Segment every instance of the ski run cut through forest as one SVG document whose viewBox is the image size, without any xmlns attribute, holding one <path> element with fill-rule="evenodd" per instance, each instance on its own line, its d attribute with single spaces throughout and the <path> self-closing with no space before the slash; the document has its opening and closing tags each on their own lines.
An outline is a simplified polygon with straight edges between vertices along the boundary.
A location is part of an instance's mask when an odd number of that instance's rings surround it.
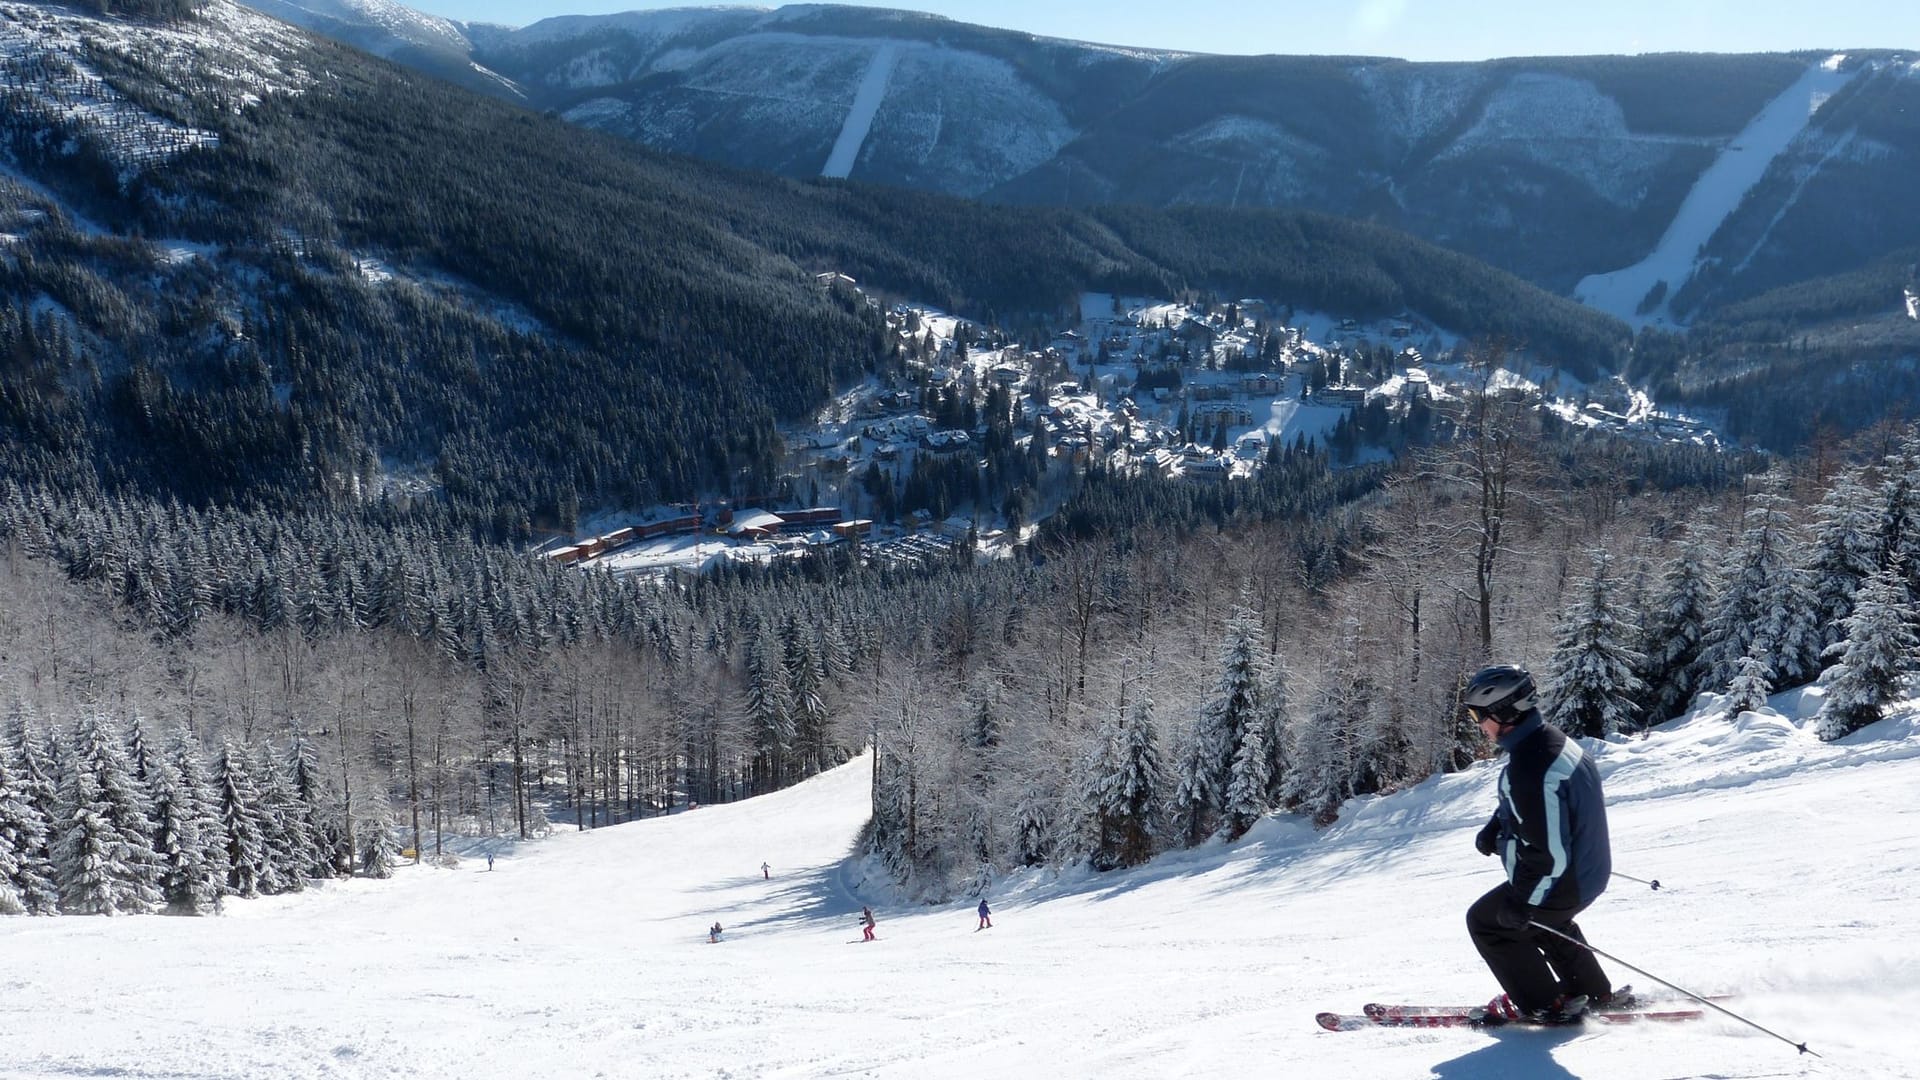
<svg viewBox="0 0 1920 1080">
<path fill-rule="evenodd" d="M 1616 870 L 1662 886 L 1619 878 L 1580 922 L 1593 945 L 1807 1046 L 1818 1058 L 1715 1012 L 1694 1022 L 1557 1028 L 1320 1030 L 1316 1012 L 1359 1013 L 1366 1002 L 1483 1002 L 1497 990 L 1465 935 L 1463 910 L 1501 875 L 1472 845 L 1496 798 L 1497 761 L 1343 806 L 1338 823 L 1318 832 L 1296 816 L 1267 816 L 1240 839 L 1168 854 L 1132 871 L 1030 870 L 991 883 L 992 928 L 978 929 L 977 896 L 932 906 L 900 902 L 856 843 L 870 812 L 870 756 L 781 792 L 588 832 L 567 831 L 481 857 L 253 900 L 231 900 L 217 918 L 0 918 L 0 1077 L 248 1077 L 1167 1077 L 1566 1078 L 1913 1077 L 1920 1074 L 1920 933 L 1920 700 L 1835 743 L 1818 739 L 1819 685 L 1775 695 L 1766 707 L 1729 716 L 1723 697 L 1702 695 L 1693 712 L 1642 735 L 1590 741 L 1608 792 Z M 1668 995 L 1646 977 L 1608 961 L 1613 981 Z M 875 911 L 876 940 L 862 941 L 861 907 Z"/>
</svg>

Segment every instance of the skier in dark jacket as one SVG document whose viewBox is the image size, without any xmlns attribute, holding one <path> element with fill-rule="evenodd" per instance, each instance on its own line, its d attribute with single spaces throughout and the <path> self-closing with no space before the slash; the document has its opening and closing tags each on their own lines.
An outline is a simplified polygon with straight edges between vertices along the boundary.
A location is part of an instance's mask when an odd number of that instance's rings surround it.
<svg viewBox="0 0 1920 1080">
<path fill-rule="evenodd" d="M 1611 1004 L 1612 987 L 1593 952 L 1539 927 L 1549 927 L 1581 943 L 1585 940 L 1574 919 L 1602 893 L 1611 875 L 1610 845 L 1599 773 L 1578 742 L 1545 721 L 1535 706 L 1536 688 L 1524 669 L 1501 665 L 1482 669 L 1468 682 L 1461 699 L 1481 728 L 1509 756 L 1499 781 L 1499 807 L 1476 837 L 1476 848 L 1484 855 L 1500 854 L 1508 880 L 1482 896 L 1466 913 L 1470 937 L 1504 991 L 1487 1006 L 1486 1022 L 1570 1023 L 1588 1007 Z"/>
<path fill-rule="evenodd" d="M 975 931 L 992 927 L 990 909 L 986 900 L 982 898 L 977 908 L 977 913 L 979 922 Z"/>
</svg>

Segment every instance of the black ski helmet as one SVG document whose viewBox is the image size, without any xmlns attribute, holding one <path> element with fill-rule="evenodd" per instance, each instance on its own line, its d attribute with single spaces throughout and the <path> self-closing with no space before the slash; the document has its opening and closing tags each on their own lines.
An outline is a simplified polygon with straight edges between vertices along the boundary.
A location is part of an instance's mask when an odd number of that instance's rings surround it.
<svg viewBox="0 0 1920 1080">
<path fill-rule="evenodd" d="M 1496 665 L 1483 668 L 1470 678 L 1461 694 L 1461 703 L 1479 713 L 1487 715 L 1503 726 L 1515 723 L 1522 715 L 1535 706 L 1536 687 L 1531 676 L 1525 669 L 1511 665 Z"/>
</svg>

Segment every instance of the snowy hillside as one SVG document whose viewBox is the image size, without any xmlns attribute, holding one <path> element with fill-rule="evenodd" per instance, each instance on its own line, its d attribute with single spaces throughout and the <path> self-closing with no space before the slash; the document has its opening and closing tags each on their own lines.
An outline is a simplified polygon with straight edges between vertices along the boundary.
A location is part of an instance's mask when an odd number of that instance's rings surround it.
<svg viewBox="0 0 1920 1080">
<path fill-rule="evenodd" d="M 391 0 L 249 0 L 250 5 L 286 21 L 324 31 L 338 25 L 377 27 L 396 43 L 408 43 L 424 47 L 465 52 L 471 47 L 465 36 L 452 21 L 407 7 Z M 390 55 L 392 46 L 371 50 Z"/>
<path fill-rule="evenodd" d="M 1697 180 L 1653 251 L 1632 267 L 1583 279 L 1575 289 L 1576 299 L 1639 327 L 1668 320 L 1668 297 L 1687 283 L 1709 241 L 1779 155 L 1804 132 L 1816 110 L 1860 72 L 1841 69 L 1842 57 L 1836 56 L 1809 67 L 1805 75 L 1766 107 Z"/>
<path fill-rule="evenodd" d="M 802 179 L 824 175 L 1016 204 L 1286 207 L 1379 221 L 1633 320 L 1681 323 L 1778 286 L 1847 271 L 1901 248 L 1920 223 L 1902 193 L 1920 150 L 1906 117 L 1920 88 L 1911 57 L 1868 41 L 1845 53 L 1526 58 L 1472 63 L 1413 63 L 1385 58 L 1211 56 L 1047 38 L 905 10 L 825 4 L 699 7 L 546 17 L 523 27 L 450 23 L 385 0 L 249 0 L 260 9 L 476 89 L 661 149 Z M 1835 103 L 1810 123 L 1807 107 Z"/>
<path fill-rule="evenodd" d="M 210 0 L 197 21 L 172 27 L 96 18 L 65 8 L 9 2 L 0 3 L 0 63 L 9 73 L 8 110 L 100 142 L 126 178 L 151 165 L 215 140 L 212 133 L 185 127 L 122 94 L 98 69 L 102 55 L 172 73 L 201 92 L 216 86 L 226 108 L 242 109 L 273 93 L 297 93 L 313 78 L 292 57 L 300 46 L 298 32 L 228 0 Z"/>
<path fill-rule="evenodd" d="M 1819 1052 L 1818 1060 L 1728 1018 L 1656 1028 L 1319 1032 L 1312 1013 L 1377 1000 L 1483 1001 L 1494 989 L 1463 933 L 1462 910 L 1499 875 L 1471 844 L 1494 799 L 1492 764 L 1347 807 L 1341 821 L 1321 835 L 1290 819 L 1270 819 L 1233 846 L 1209 845 L 1127 873 L 1031 873 L 993 888 L 994 928 L 978 932 L 970 898 L 935 907 L 902 906 L 851 857 L 869 793 L 867 758 L 783 793 L 590 833 L 565 832 L 505 854 L 491 873 L 480 860 L 279 898 L 231 903 L 224 918 L 0 918 L 5 971 L 0 1076 L 647 1077 L 1309 1076 L 1490 1078 L 1834 1076 L 1884 1078 L 1920 1076 L 1920 1038 L 1902 1017 L 1920 1005 L 1920 940 L 1910 927 L 1920 896 L 1920 734 L 1910 711 L 1829 746 L 1798 716 L 1818 707 L 1818 689 L 1777 696 L 1774 710 L 1729 719 L 1707 708 L 1646 738 L 1601 746 L 1619 871 L 1663 882 L 1659 892 L 1624 879 L 1581 921 L 1595 945 L 1694 991 L 1738 994 L 1727 1006 Z M 863 901 L 876 906 L 879 940 L 864 945 L 853 922 Z M 1649 979 L 1609 962 L 1614 980 L 1649 987 Z"/>
</svg>

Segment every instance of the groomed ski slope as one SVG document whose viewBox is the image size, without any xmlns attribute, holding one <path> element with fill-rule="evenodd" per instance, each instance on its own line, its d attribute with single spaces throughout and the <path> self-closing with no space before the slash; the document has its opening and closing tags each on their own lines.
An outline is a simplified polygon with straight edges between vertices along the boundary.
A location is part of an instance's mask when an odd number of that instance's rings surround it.
<svg viewBox="0 0 1920 1080">
<path fill-rule="evenodd" d="M 825 177 L 845 179 L 850 175 L 884 97 L 902 48 L 901 43 L 888 41 L 879 46 L 864 73 L 842 127 L 821 174 Z"/>
<path fill-rule="evenodd" d="M 1491 765 L 1349 806 L 1341 822 L 1319 836 L 1287 818 L 1269 819 L 1238 843 L 1169 856 L 1135 872 L 1021 876 L 994 889 L 995 928 L 976 933 L 971 898 L 932 908 L 890 902 L 849 857 L 867 807 L 867 758 L 778 795 L 523 846 L 487 873 L 483 860 L 230 906 L 224 918 L 0 918 L 0 1076 L 9 1077 L 797 1077 L 1318 1077 L 1563 1078 L 1914 1077 L 1920 1067 L 1920 734 L 1911 715 L 1886 721 L 1838 746 L 1820 745 L 1806 723 L 1770 712 L 1677 721 L 1649 738 L 1602 747 L 1618 869 L 1664 882 L 1660 892 L 1622 880 L 1582 922 L 1594 944 L 1700 992 L 1741 991 L 1733 1007 L 1824 1054 L 1818 1061 L 1732 1021 L 1587 1031 L 1319 1031 L 1312 1014 L 1375 1000 L 1480 1001 L 1495 990 L 1462 932 L 1462 909 L 1498 877 L 1471 839 L 1493 802 Z M 876 904 L 879 941 L 861 945 L 854 920 L 862 898 Z M 1818 705 L 1809 693 L 1775 698 L 1789 715 Z M 727 940 L 708 945 L 704 929 L 718 918 Z M 1610 964 L 1620 981 L 1648 981 Z"/>
<path fill-rule="evenodd" d="M 1634 266 L 1586 277 L 1573 289 L 1576 300 L 1621 319 L 1638 329 L 1667 319 L 1669 299 L 1693 277 L 1700 252 L 1772 164 L 1804 130 L 1818 107 L 1860 73 L 1841 68 L 1841 55 L 1810 65 L 1801 78 L 1762 109 L 1696 180 L 1654 250 Z M 1651 312 L 1641 314 L 1639 306 L 1652 288 L 1663 281 L 1669 290 Z"/>
</svg>

